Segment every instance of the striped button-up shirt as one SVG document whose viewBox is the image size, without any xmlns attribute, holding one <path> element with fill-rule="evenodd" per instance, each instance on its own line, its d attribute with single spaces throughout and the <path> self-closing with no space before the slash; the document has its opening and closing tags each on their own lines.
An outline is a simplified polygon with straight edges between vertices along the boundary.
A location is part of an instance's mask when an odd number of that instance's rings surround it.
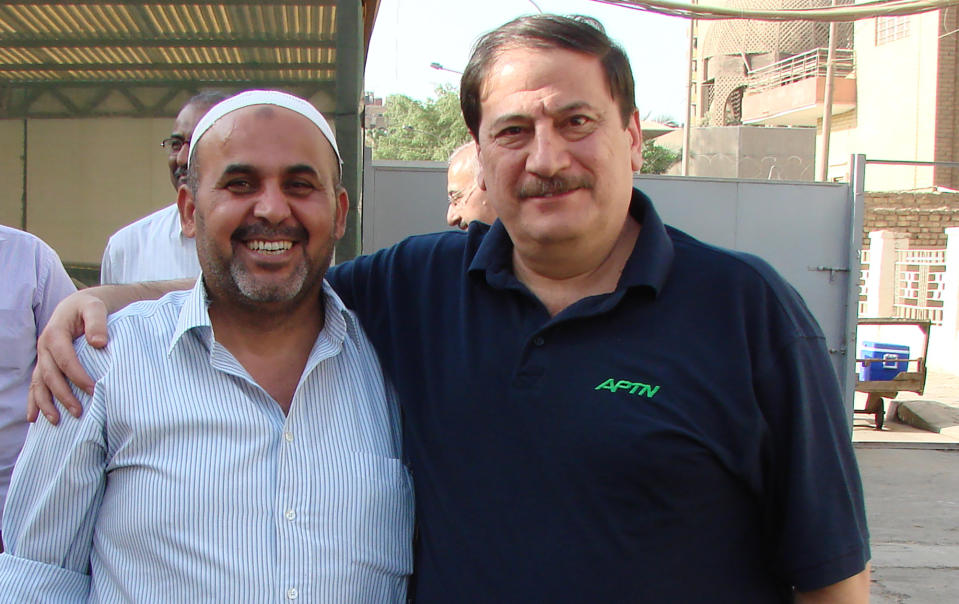
<svg viewBox="0 0 959 604">
<path fill-rule="evenodd" d="M 401 460 L 398 412 L 373 351 L 357 320 L 325 283 L 326 320 L 310 354 L 287 415 L 212 334 L 202 280 L 191 292 L 174 292 L 157 301 L 134 304 L 109 319 L 110 347 L 96 351 L 78 339 L 79 358 L 97 382 L 93 396 L 80 395 L 86 411 L 79 420 L 66 415 L 57 428 L 41 421 L 33 425 L 15 471 L 2 528 L 8 552 L 0 556 L 0 597 L 10 602 L 267 602 L 386 603 L 403 601 L 412 563 L 411 546 L 413 514 L 411 478 Z"/>
</svg>

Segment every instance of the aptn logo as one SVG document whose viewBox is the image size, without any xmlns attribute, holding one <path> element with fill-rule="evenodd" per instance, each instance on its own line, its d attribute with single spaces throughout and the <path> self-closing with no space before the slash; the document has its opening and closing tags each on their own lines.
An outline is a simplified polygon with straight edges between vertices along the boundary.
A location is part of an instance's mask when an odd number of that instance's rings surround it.
<svg viewBox="0 0 959 604">
<path fill-rule="evenodd" d="M 614 393 L 622 391 L 632 395 L 641 396 L 645 396 L 648 398 L 653 398 L 659 390 L 660 386 L 653 386 L 640 382 L 635 382 L 624 380 L 617 380 L 609 378 L 597 386 L 594 390 L 608 390 Z"/>
</svg>

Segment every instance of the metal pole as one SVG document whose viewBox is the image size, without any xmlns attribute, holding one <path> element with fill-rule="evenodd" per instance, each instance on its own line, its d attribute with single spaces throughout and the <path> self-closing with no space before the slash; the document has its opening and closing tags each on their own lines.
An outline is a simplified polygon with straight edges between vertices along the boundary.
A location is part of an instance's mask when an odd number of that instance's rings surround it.
<svg viewBox="0 0 959 604">
<path fill-rule="evenodd" d="M 687 96 L 686 94 L 686 115 L 683 130 L 683 141 L 681 165 L 681 172 L 682 176 L 688 176 L 689 160 L 690 150 L 692 110 L 693 90 L 693 56 L 694 48 L 695 20 L 691 19 L 689 24 L 688 47 Z M 699 0 L 694 0 L 692 4 L 697 4 Z"/>
<path fill-rule="evenodd" d="M 28 197 L 28 121 L 25 116 L 22 121 L 22 148 L 23 154 L 21 159 L 22 175 L 21 215 L 21 230 L 26 231 L 27 227 Z"/>
<path fill-rule="evenodd" d="M 865 194 L 865 175 L 866 163 L 865 155 L 851 155 L 849 162 L 850 170 L 850 219 L 849 242 L 847 297 L 845 317 L 846 331 L 846 340 L 843 344 L 845 351 L 844 370 L 840 376 L 840 382 L 844 391 L 844 398 L 849 431 L 852 431 L 853 414 L 856 378 L 855 362 L 857 343 L 858 307 L 859 302 L 858 281 L 860 273 L 860 251 L 862 246 Z"/>
<path fill-rule="evenodd" d="M 345 236 L 335 245 L 335 262 L 341 262 L 359 255 L 362 245 L 362 219 L 361 213 L 362 187 L 363 135 L 360 109 L 363 96 L 364 39 L 362 9 L 361 3 L 354 0 L 338 0 L 336 15 L 337 44 L 336 51 L 336 108 L 334 119 L 338 147 L 344 160 L 342 182 L 350 197 L 350 210 L 347 216 Z"/>
<path fill-rule="evenodd" d="M 829 26 L 828 48 L 826 78 L 824 94 L 823 123 L 823 129 L 819 152 L 820 160 L 817 180 L 826 182 L 828 175 L 829 148 L 832 124 L 832 107 L 834 92 L 834 69 L 836 45 L 836 34 L 837 24 L 833 21 Z M 833 6 L 835 6 L 835 0 L 833 0 Z"/>
</svg>

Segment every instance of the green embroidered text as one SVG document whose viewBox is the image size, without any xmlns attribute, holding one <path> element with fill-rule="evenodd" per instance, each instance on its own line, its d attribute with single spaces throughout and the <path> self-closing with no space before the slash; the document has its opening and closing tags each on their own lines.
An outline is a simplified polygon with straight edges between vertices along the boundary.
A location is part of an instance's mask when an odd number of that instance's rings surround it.
<svg viewBox="0 0 959 604">
<path fill-rule="evenodd" d="M 624 380 L 617 380 L 610 378 L 598 385 L 594 390 L 608 390 L 611 392 L 625 391 L 632 395 L 641 396 L 645 395 L 648 398 L 653 398 L 660 388 L 660 385 L 654 386 L 640 382 L 635 382 Z"/>
</svg>

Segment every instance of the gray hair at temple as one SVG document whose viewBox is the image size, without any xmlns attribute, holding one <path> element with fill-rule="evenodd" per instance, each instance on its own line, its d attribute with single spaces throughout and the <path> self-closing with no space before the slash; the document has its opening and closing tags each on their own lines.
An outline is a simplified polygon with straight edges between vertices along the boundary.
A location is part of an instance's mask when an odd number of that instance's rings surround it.
<svg viewBox="0 0 959 604">
<path fill-rule="evenodd" d="M 624 51 L 607 36 L 601 22 L 591 17 L 578 15 L 566 16 L 547 14 L 540 14 L 517 18 L 482 36 L 475 45 L 461 80 L 460 102 L 463 115 L 470 133 L 477 139 L 481 115 L 480 101 L 483 95 L 483 88 L 493 64 L 501 52 L 518 48 L 563 49 L 592 55 L 600 61 L 611 96 L 618 104 L 624 127 L 628 124 L 630 117 L 636 109 L 634 80 L 629 61 Z"/>
</svg>

